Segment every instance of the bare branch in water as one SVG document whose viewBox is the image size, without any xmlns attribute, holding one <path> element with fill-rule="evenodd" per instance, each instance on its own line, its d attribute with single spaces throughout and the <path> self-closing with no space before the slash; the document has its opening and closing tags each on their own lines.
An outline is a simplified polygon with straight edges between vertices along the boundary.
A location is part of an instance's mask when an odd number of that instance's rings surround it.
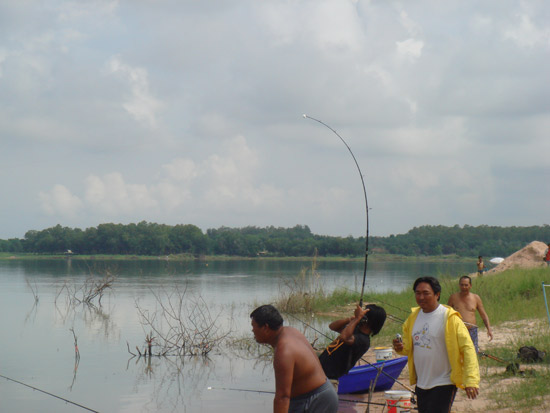
<svg viewBox="0 0 550 413">
<path fill-rule="evenodd" d="M 183 290 L 177 286 L 169 291 L 165 290 L 158 292 L 151 291 L 156 301 L 156 309 L 152 311 L 143 307 L 136 300 L 136 307 L 141 320 L 142 326 L 150 331 L 145 338 L 146 349 L 143 355 L 155 356 L 180 355 L 200 355 L 205 356 L 218 347 L 231 331 L 230 327 L 227 331 L 222 331 L 217 323 L 221 314 L 213 315 L 204 299 L 200 296 L 190 295 L 187 291 L 187 285 Z M 153 347 L 157 348 L 156 354 L 153 351 Z M 138 349 L 138 353 L 142 356 L 142 353 Z"/>
<path fill-rule="evenodd" d="M 33 286 L 28 279 L 26 279 L 26 283 L 29 288 L 30 288 L 33 295 L 34 296 L 35 304 L 39 302 L 38 289 L 35 281 Z"/>
</svg>

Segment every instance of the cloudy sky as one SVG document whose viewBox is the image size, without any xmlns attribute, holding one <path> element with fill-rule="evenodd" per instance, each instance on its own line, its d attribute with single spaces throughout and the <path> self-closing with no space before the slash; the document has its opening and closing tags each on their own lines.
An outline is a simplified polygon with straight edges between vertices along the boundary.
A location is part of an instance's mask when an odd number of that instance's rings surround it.
<svg viewBox="0 0 550 413">
<path fill-rule="evenodd" d="M 105 222 L 127 223 L 144 221 L 169 224 L 194 224 L 201 228 L 308 225 L 316 234 L 362 236 L 365 232 L 365 205 L 360 176 L 348 150 L 330 129 L 301 115 L 305 113 L 329 125 L 349 144 L 363 173 L 368 198 L 371 235 L 399 234 L 419 225 L 479 225 L 518 226 L 550 224 L 550 2 L 499 0 L 394 1 L 380 0 L 88 0 L 60 1 L 6 0 L 0 2 L 0 238 L 22 237 L 30 229 L 42 230 L 58 224 L 85 229 Z"/>
</svg>

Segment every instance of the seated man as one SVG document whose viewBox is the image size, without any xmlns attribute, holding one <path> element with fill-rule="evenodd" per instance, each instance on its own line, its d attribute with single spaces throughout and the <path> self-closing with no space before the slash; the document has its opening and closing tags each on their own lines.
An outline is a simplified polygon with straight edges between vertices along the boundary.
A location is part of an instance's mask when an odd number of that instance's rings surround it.
<svg viewBox="0 0 550 413">
<path fill-rule="evenodd" d="M 353 317 L 337 320 L 328 325 L 330 329 L 341 334 L 323 351 L 319 358 L 324 371 L 329 379 L 335 380 L 346 374 L 367 351 L 370 346 L 370 336 L 375 335 L 381 330 L 386 318 L 386 313 L 383 308 L 373 304 L 365 305 L 364 311 L 358 304 L 355 310 Z"/>
</svg>

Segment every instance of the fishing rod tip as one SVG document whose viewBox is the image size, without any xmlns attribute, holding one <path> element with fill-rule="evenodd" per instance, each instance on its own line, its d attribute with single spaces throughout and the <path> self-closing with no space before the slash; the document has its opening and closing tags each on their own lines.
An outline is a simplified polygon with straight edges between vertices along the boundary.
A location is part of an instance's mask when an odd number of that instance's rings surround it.
<svg viewBox="0 0 550 413">
<path fill-rule="evenodd" d="M 303 117 L 306 118 L 308 117 L 307 114 L 303 114 Z"/>
</svg>

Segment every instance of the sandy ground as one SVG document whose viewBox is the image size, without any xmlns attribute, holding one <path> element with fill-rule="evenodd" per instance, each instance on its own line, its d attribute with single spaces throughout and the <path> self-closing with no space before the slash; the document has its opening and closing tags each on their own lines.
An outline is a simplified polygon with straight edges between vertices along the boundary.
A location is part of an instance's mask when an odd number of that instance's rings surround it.
<svg viewBox="0 0 550 413">
<path fill-rule="evenodd" d="M 488 367 L 482 358 L 480 364 L 481 381 L 480 386 L 480 395 L 474 400 L 468 400 L 464 391 L 459 389 L 452 409 L 452 413 L 471 412 L 483 412 L 494 413 L 498 412 L 509 413 L 518 412 L 518 410 L 497 408 L 493 401 L 488 399 L 486 391 L 490 385 L 484 377 L 504 372 L 507 364 L 498 365 L 494 367 Z M 479 341 L 480 349 L 491 355 L 491 349 L 515 339 L 527 336 L 540 328 L 547 327 L 548 320 L 524 321 L 503 324 L 493 328 L 494 339 L 489 342 L 485 329 L 480 328 Z M 367 404 L 346 402 L 345 399 L 360 400 L 368 401 L 368 394 L 351 394 L 347 395 L 340 395 L 340 404 L 339 413 L 367 412 Z M 386 412 L 384 392 L 378 392 L 373 394 L 371 402 L 376 403 L 370 406 L 370 413 L 379 413 Z M 518 378 L 510 377 L 491 384 L 491 390 L 498 388 L 504 388 Z M 409 378 L 407 366 L 397 380 L 409 387 Z M 374 350 L 370 349 L 365 357 L 370 363 L 375 361 Z M 396 382 L 391 390 L 408 390 Z M 527 366 L 520 363 L 520 370 L 536 368 L 532 365 Z M 546 405 L 550 406 L 550 394 Z M 531 408 L 524 412 L 533 412 Z"/>
</svg>

